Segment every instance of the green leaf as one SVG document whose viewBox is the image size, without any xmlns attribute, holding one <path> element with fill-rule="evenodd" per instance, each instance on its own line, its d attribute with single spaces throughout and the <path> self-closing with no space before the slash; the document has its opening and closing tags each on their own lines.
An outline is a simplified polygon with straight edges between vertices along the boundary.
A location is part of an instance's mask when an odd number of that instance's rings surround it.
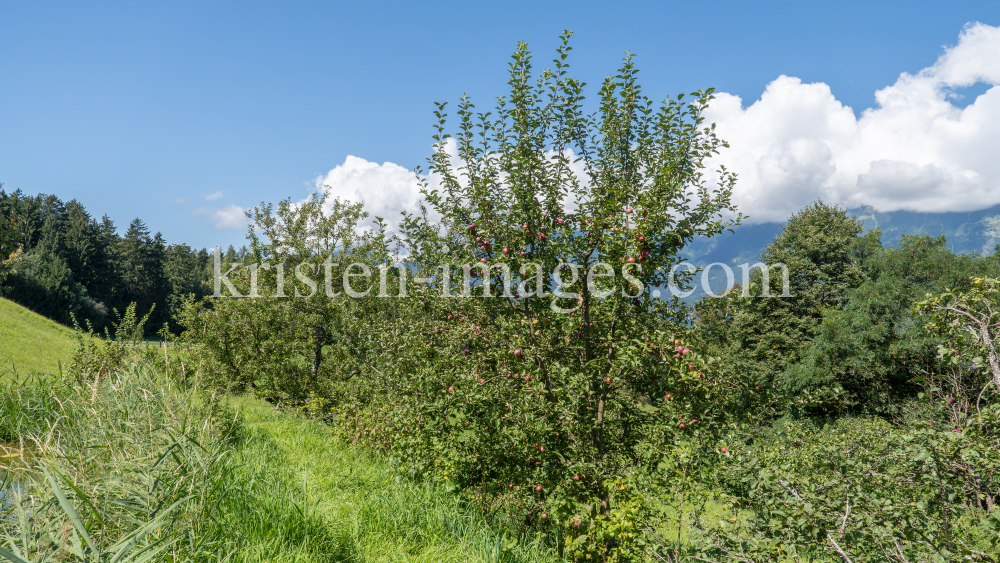
<svg viewBox="0 0 1000 563">
<path fill-rule="evenodd" d="M 1 556 L 14 563 L 29 563 L 29 562 L 19 557 L 7 550 L 0 546 L 0 556 Z"/>
<path fill-rule="evenodd" d="M 43 472 L 48 480 L 59 503 L 64 512 L 71 522 L 76 530 L 94 553 L 99 553 L 98 548 L 89 534 L 80 517 L 66 496 L 56 480 L 49 471 L 48 468 L 43 468 Z M 58 470 L 53 469 L 61 478 L 66 479 Z"/>
</svg>

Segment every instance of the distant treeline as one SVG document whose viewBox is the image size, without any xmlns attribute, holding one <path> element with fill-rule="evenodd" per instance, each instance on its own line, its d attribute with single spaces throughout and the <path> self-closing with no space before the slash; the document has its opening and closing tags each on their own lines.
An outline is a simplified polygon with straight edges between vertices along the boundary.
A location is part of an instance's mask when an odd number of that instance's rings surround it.
<svg viewBox="0 0 1000 563">
<path fill-rule="evenodd" d="M 19 190 L 9 193 L 0 188 L 0 222 L 7 224 L 7 234 L 0 243 L 0 252 L 23 248 L 25 254 L 0 289 L 0 294 L 45 316 L 65 324 L 72 324 L 74 317 L 82 325 L 89 320 L 99 331 L 115 318 L 114 309 L 122 311 L 133 301 L 142 315 L 153 309 L 147 328 L 156 331 L 168 322 L 175 331 L 172 320 L 186 294 L 192 294 L 198 299 L 212 292 L 212 255 L 208 249 L 194 249 L 185 244 L 168 244 L 159 232 L 152 234 L 142 219 L 134 218 L 123 235 L 107 215 L 98 220 L 76 199 L 66 202 L 52 194 L 26 195 Z M 230 247 L 226 253 L 230 260 L 235 259 L 239 252 Z"/>
</svg>

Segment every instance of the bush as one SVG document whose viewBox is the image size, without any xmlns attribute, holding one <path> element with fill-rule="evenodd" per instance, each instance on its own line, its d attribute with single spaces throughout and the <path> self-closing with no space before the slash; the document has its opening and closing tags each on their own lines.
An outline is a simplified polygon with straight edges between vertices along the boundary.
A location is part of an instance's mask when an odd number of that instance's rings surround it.
<svg viewBox="0 0 1000 563">
<path fill-rule="evenodd" d="M 732 519 L 704 529 L 704 552 L 739 560 L 756 560 L 783 557 L 824 557 L 855 561 L 950 561 L 960 559 L 989 561 L 1000 542 L 1000 519 L 992 510 L 992 499 L 1000 490 L 1000 475 L 991 459 L 997 459 L 1000 447 L 991 412 L 971 418 L 962 430 L 952 425 L 945 399 L 936 404 L 924 404 L 920 416 L 899 427 L 879 419 L 848 417 L 825 423 L 814 421 L 784 421 L 751 442 L 730 449 L 722 474 Z"/>
</svg>

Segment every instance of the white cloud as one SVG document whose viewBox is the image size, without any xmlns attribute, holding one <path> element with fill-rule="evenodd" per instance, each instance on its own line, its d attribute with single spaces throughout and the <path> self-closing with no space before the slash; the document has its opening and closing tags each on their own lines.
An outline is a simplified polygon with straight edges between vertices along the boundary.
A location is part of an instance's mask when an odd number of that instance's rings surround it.
<svg viewBox="0 0 1000 563">
<path fill-rule="evenodd" d="M 210 194 L 204 196 L 204 199 L 208 201 L 213 201 L 222 198 L 224 194 L 222 191 L 217 191 L 217 192 Z"/>
<path fill-rule="evenodd" d="M 902 73 L 896 83 L 875 93 L 876 107 L 865 110 L 859 117 L 835 98 L 826 83 L 804 84 L 797 78 L 781 76 L 767 86 L 761 98 L 744 109 L 741 98 L 721 92 L 706 113 L 707 120 L 716 122 L 719 133 L 733 148 L 723 151 L 714 164 L 722 163 L 740 176 L 733 198 L 742 212 L 751 216 L 751 222 L 782 221 L 815 198 L 849 207 L 869 205 L 883 211 L 902 209 L 931 212 L 980 210 L 1000 202 L 1000 87 L 1000 28 L 977 23 L 964 28 L 956 45 L 946 50 L 936 63 L 914 75 Z M 954 90 L 978 83 L 986 83 L 992 87 L 965 108 L 956 107 Z"/>
<path fill-rule="evenodd" d="M 213 225 L 216 230 L 227 229 L 242 230 L 246 228 L 248 221 L 245 215 L 245 209 L 233 204 L 220 208 L 213 208 L 201 207 L 193 211 L 191 215 L 203 215 L 207 223 Z"/>
<path fill-rule="evenodd" d="M 378 216 L 384 218 L 391 229 L 398 225 L 401 211 L 417 213 L 421 199 L 419 179 L 414 172 L 394 163 L 386 162 L 381 165 L 355 156 L 347 156 L 344 163 L 335 167 L 324 176 L 316 179 L 317 189 L 324 189 L 330 197 L 337 197 L 355 202 L 363 202 L 371 220 Z"/>
</svg>

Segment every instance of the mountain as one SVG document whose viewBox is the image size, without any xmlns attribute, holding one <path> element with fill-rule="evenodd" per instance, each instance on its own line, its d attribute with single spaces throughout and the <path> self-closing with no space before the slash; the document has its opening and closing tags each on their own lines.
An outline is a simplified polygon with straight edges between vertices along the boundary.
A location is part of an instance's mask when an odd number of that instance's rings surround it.
<svg viewBox="0 0 1000 563">
<path fill-rule="evenodd" d="M 952 251 L 961 254 L 992 254 L 996 245 L 1000 244 L 1000 205 L 986 209 L 969 212 L 930 213 L 907 211 L 879 212 L 870 207 L 848 210 L 849 214 L 861 220 L 864 230 L 881 229 L 883 242 L 886 247 L 897 245 L 904 234 L 913 235 L 945 236 Z M 715 263 L 728 264 L 733 270 L 738 283 L 743 272 L 736 267 L 740 264 L 757 262 L 764 249 L 781 231 L 785 223 L 770 222 L 736 227 L 733 231 L 724 233 L 715 237 L 697 239 L 685 248 L 684 258 L 699 268 Z M 716 293 L 725 289 L 726 277 L 723 269 L 716 267 L 710 271 L 711 286 Z M 695 292 L 684 301 L 692 302 L 704 297 L 705 293 L 699 285 Z"/>
</svg>

